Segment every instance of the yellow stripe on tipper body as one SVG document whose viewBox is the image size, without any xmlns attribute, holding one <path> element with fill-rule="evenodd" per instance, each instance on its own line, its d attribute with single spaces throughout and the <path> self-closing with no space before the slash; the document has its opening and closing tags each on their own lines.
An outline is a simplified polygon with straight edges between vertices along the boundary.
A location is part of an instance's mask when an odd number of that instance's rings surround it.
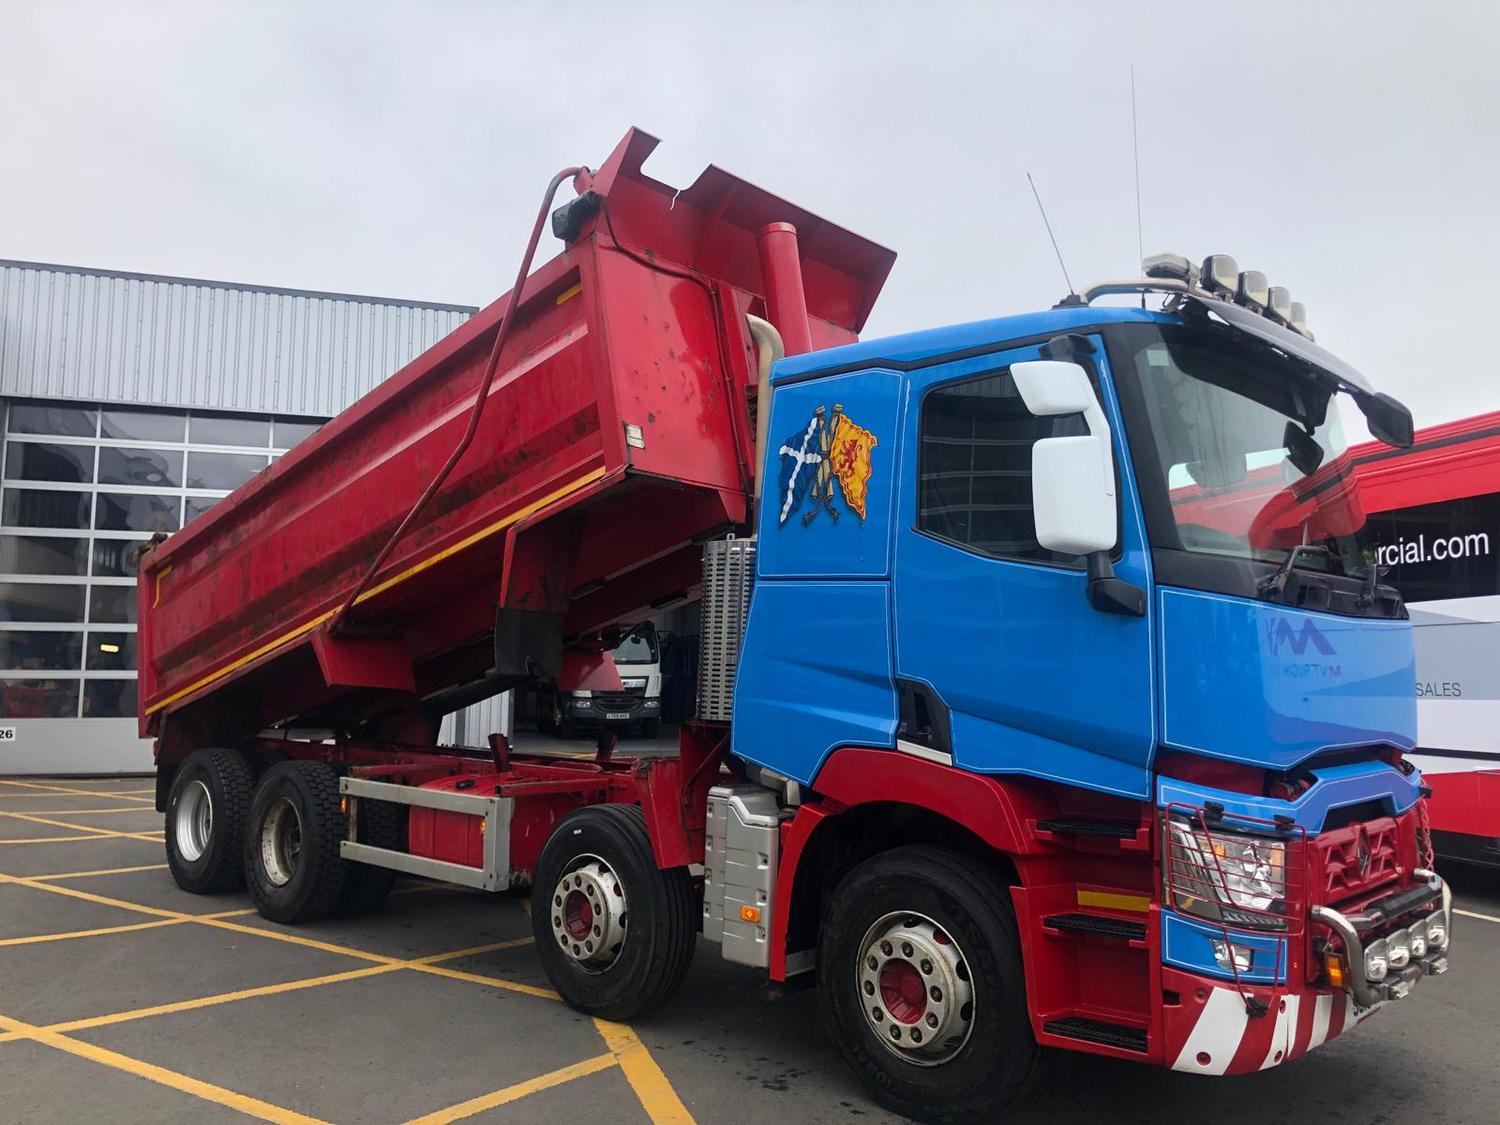
<svg viewBox="0 0 1500 1125">
<path fill-rule="evenodd" d="M 1082 907 L 1092 907 L 1145 913 L 1149 911 L 1151 903 L 1148 896 L 1079 889 L 1077 893 L 1077 904 Z"/>
</svg>

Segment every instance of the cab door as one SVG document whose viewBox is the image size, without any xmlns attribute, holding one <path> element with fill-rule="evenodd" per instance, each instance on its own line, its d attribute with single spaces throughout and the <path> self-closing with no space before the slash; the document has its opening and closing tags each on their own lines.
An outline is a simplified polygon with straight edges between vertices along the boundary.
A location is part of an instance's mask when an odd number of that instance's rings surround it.
<svg viewBox="0 0 1500 1125">
<path fill-rule="evenodd" d="M 1029 347 L 911 371 L 902 421 L 904 441 L 894 548 L 895 665 L 902 708 L 898 749 L 982 773 L 1025 774 L 1133 797 L 1149 796 L 1149 764 L 1154 741 L 1153 655 L 1150 597 L 1143 617 L 1104 612 L 1089 605 L 1083 559 L 1055 554 L 1037 544 L 1031 490 L 1031 447 L 1038 438 L 1084 433 L 1081 416 L 1035 418 L 1026 409 L 1008 369 L 1013 362 L 1042 358 L 1040 347 Z M 1113 556 L 1115 576 L 1149 591 L 1151 575 L 1135 488 L 1101 343 L 1095 338 L 1093 355 L 1074 358 L 1088 367 L 1111 428 L 1121 499 L 1118 544 Z"/>
</svg>

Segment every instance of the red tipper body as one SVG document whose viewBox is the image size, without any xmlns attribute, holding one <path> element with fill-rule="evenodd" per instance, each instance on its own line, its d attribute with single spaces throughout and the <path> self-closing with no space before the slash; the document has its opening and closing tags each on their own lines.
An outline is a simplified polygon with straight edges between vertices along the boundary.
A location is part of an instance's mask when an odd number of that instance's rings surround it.
<svg viewBox="0 0 1500 1125">
<path fill-rule="evenodd" d="M 640 172 L 656 139 L 631 130 L 598 172 L 578 179 L 593 194 L 563 253 L 531 273 L 519 298 L 503 296 L 185 529 L 146 553 L 138 578 L 141 734 L 164 736 L 160 754 L 172 755 L 169 719 L 203 737 L 240 738 L 278 722 L 347 727 L 389 713 L 393 696 L 438 712 L 495 692 L 497 610 L 561 615 L 564 637 L 584 634 L 685 598 L 700 580 L 701 552 L 694 538 L 745 522 L 754 462 L 755 362 L 744 316 L 766 313 L 758 233 L 772 223 L 791 222 L 800 234 L 801 272 L 812 346 L 825 347 L 855 339 L 894 260 L 894 254 L 711 166 L 681 193 Z M 333 634 L 328 623 L 461 439 L 501 318 L 517 315 L 472 445 Z"/>
</svg>

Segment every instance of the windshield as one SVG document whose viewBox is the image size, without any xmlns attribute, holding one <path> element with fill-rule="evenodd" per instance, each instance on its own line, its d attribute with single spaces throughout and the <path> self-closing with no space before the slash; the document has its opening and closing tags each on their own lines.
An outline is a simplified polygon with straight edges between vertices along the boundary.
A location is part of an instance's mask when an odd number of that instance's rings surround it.
<svg viewBox="0 0 1500 1125">
<path fill-rule="evenodd" d="M 1296 567 L 1362 577 L 1373 557 L 1353 471 L 1331 393 L 1285 361 L 1223 333 L 1184 329 L 1135 328 L 1126 333 L 1128 361 L 1137 381 L 1142 411 L 1149 426 L 1150 453 L 1141 448 L 1140 434 L 1131 434 L 1137 458 L 1152 456 L 1165 483 L 1171 526 L 1158 519 L 1152 529 L 1153 546 L 1206 555 L 1282 564 L 1297 546 Z"/>
<path fill-rule="evenodd" d="M 617 665 L 632 664 L 655 664 L 658 659 L 658 650 L 656 637 L 654 631 L 649 629 L 634 633 L 624 638 L 613 652 L 614 661 Z"/>
</svg>

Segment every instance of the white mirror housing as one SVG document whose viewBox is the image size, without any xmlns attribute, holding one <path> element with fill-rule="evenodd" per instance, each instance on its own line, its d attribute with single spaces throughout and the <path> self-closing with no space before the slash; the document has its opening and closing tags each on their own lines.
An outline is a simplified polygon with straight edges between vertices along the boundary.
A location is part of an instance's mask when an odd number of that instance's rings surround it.
<svg viewBox="0 0 1500 1125">
<path fill-rule="evenodd" d="M 1088 431 L 1082 435 L 1044 438 L 1034 442 L 1032 454 L 1032 489 L 1037 540 L 1042 547 L 1065 554 L 1084 555 L 1112 549 L 1119 535 L 1110 426 L 1084 368 L 1068 361 L 1039 360 L 1012 364 L 1011 372 L 1025 407 L 1036 417 L 1082 414 Z"/>
</svg>

